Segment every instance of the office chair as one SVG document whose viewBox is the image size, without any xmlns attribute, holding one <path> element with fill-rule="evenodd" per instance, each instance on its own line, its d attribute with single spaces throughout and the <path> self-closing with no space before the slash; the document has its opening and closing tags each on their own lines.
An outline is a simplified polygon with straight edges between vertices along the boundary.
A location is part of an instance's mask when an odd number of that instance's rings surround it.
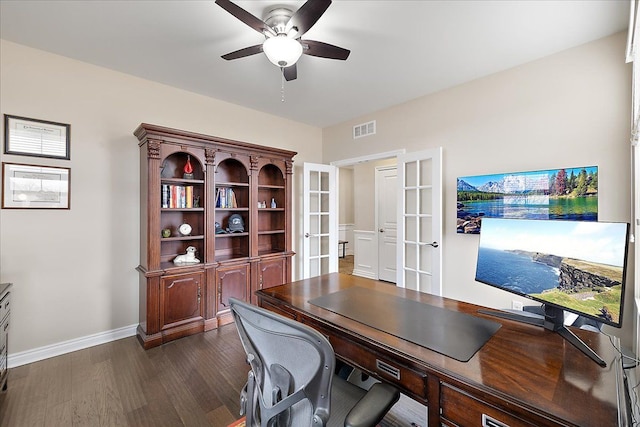
<svg viewBox="0 0 640 427">
<path fill-rule="evenodd" d="M 230 298 L 230 306 L 241 341 L 247 355 L 247 361 L 251 367 L 246 385 L 241 395 L 241 415 L 246 415 L 246 426 L 292 427 L 319 426 L 371 427 L 376 425 L 399 399 L 399 391 L 389 384 L 376 383 L 367 391 L 348 382 L 334 374 L 335 356 L 329 341 L 321 334 L 308 326 L 245 302 Z"/>
</svg>

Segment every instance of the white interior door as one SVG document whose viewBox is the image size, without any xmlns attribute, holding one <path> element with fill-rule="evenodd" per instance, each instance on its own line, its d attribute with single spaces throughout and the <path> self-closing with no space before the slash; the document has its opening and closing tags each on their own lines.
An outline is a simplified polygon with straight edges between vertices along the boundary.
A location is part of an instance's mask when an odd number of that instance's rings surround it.
<svg viewBox="0 0 640 427">
<path fill-rule="evenodd" d="M 398 222 L 397 286 L 403 287 L 442 296 L 441 264 L 442 238 L 442 148 L 398 155 Z"/>
<path fill-rule="evenodd" d="M 303 251 L 303 278 L 307 278 L 338 271 L 338 213 L 337 206 L 338 198 L 337 175 L 337 167 L 329 165 L 308 163 L 303 163 L 303 188 L 304 192 L 303 203 L 303 232 L 304 236 Z"/>
<path fill-rule="evenodd" d="M 397 274 L 396 259 L 397 241 L 397 170 L 394 165 L 393 167 L 380 167 L 376 168 L 376 211 L 375 213 L 378 237 L 378 279 L 395 283 Z"/>
</svg>

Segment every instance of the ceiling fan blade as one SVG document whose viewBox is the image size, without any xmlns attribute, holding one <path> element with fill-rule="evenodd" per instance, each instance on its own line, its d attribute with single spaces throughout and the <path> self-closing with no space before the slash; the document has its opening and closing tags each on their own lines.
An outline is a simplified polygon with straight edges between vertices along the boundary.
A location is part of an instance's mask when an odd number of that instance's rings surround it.
<svg viewBox="0 0 640 427">
<path fill-rule="evenodd" d="M 228 0 L 217 0 L 214 2 L 224 9 L 239 20 L 241 21 L 261 34 L 269 33 L 271 35 L 275 36 L 275 33 L 265 22 Z"/>
<path fill-rule="evenodd" d="M 221 56 L 226 60 L 231 60 L 245 57 L 249 56 L 263 52 L 262 44 L 259 44 L 241 49 Z"/>
<path fill-rule="evenodd" d="M 319 19 L 330 5 L 332 0 L 309 0 L 301 6 L 292 16 L 286 26 L 285 32 L 289 32 L 293 27 L 297 28 L 297 32 L 296 37 L 299 37 L 308 31 Z"/>
<path fill-rule="evenodd" d="M 294 65 L 287 67 L 283 68 L 283 73 L 286 81 L 296 80 L 297 76 L 297 68 L 295 63 Z"/>
<path fill-rule="evenodd" d="M 349 50 L 337 46 L 322 42 L 311 40 L 300 40 L 303 47 L 303 54 L 319 57 L 340 60 L 346 60 L 350 54 Z"/>
</svg>

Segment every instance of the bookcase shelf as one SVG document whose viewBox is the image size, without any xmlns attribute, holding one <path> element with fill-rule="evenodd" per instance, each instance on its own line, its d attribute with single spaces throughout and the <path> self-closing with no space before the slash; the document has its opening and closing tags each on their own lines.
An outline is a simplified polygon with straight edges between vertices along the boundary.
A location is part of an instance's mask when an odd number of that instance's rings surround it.
<svg viewBox="0 0 640 427">
<path fill-rule="evenodd" d="M 141 236 L 140 264 L 137 269 L 140 273 L 140 322 L 137 333 L 139 341 L 147 349 L 180 337 L 212 329 L 232 321 L 227 299 L 234 297 L 256 302 L 253 295 L 256 290 L 291 281 L 291 211 L 292 201 L 291 188 L 294 152 L 142 123 L 135 131 L 140 151 L 140 170 Z M 229 226 L 229 221 L 234 214 L 242 218 L 243 232 L 216 234 L 216 222 L 225 231 Z M 174 259 L 185 254 L 195 248 L 194 257 L 200 262 L 191 264 L 175 264 Z M 191 234 L 183 237 L 178 230 L 185 223 L 191 226 Z M 221 193 L 225 194 L 224 205 L 221 200 Z"/>
</svg>

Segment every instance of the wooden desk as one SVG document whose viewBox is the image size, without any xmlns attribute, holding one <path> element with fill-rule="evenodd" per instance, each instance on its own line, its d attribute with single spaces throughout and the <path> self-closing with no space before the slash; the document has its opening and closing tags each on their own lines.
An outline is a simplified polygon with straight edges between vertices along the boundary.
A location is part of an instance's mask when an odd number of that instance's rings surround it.
<svg viewBox="0 0 640 427">
<path fill-rule="evenodd" d="M 396 384 L 403 393 L 428 406 L 429 426 L 483 426 L 483 417 L 489 417 L 504 424 L 485 424 L 493 426 L 578 426 L 582 427 L 627 426 L 628 422 L 624 400 L 620 358 L 607 337 L 601 334 L 580 330 L 573 330 L 608 363 L 606 368 L 600 367 L 557 334 L 538 327 L 477 314 L 479 306 L 404 289 L 361 277 L 333 273 L 322 276 L 258 291 L 256 295 L 261 306 L 311 326 L 328 337 L 338 358 L 381 380 Z M 503 324 L 494 336 L 467 362 L 458 361 L 309 303 L 311 299 L 348 288 L 357 286 L 410 299 L 431 305 L 490 319 Z M 400 318 L 411 319 L 411 314 L 404 312 L 387 320 L 391 323 Z M 353 304 L 371 304 L 366 299 Z"/>
</svg>

